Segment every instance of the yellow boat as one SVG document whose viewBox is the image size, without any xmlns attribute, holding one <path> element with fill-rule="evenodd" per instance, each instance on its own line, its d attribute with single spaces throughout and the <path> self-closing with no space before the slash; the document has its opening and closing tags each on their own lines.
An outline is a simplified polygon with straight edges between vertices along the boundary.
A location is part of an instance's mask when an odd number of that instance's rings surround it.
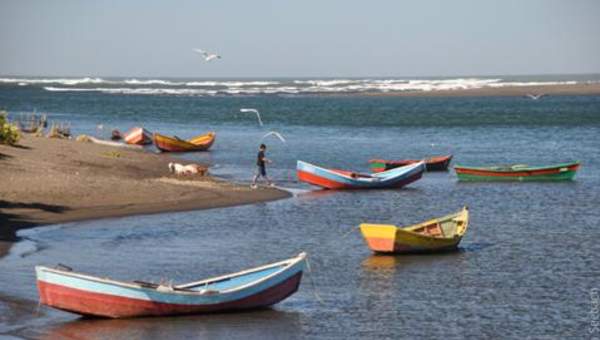
<svg viewBox="0 0 600 340">
<path fill-rule="evenodd" d="M 164 152 L 178 152 L 201 151 L 205 151 L 209 149 L 215 141 L 216 135 L 214 132 L 209 132 L 205 134 L 200 135 L 188 140 L 183 140 L 176 137 L 165 136 L 158 133 L 154 133 L 153 137 L 155 145 L 158 149 Z"/>
<path fill-rule="evenodd" d="M 371 250 L 380 253 L 410 253 L 443 251 L 455 249 L 468 229 L 469 215 L 468 208 L 464 207 L 461 211 L 453 214 L 423 222 L 418 224 L 402 228 L 392 225 L 364 223 L 360 225 L 361 232 Z"/>
</svg>

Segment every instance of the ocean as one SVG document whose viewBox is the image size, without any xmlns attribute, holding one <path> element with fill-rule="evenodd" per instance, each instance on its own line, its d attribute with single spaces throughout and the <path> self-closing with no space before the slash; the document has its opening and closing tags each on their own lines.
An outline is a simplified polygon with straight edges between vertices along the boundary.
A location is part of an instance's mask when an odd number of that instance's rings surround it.
<svg viewBox="0 0 600 340">
<path fill-rule="evenodd" d="M 304 276 L 299 293 L 270 309 L 245 313 L 133 320 L 86 320 L 67 313 L 42 308 L 28 320 L 16 323 L 0 318 L 0 331 L 34 337 L 81 336 L 92 338 L 184 337 L 271 338 L 560 338 L 589 337 L 592 323 L 593 292 L 598 286 L 600 239 L 600 96 L 545 96 L 536 101 L 525 97 L 416 97 L 372 96 L 384 92 L 599 82 L 600 76 L 473 77 L 428 79 L 177 79 L 0 77 L 0 104 L 14 117 L 31 112 L 46 113 L 51 122 L 70 123 L 72 133 L 108 136 L 111 130 L 142 126 L 150 130 L 186 138 L 212 130 L 218 137 L 210 152 L 180 155 L 187 160 L 210 163 L 212 174 L 244 184 L 252 179 L 258 143 L 267 143 L 267 156 L 275 162 L 267 170 L 277 184 L 294 192 L 294 197 L 280 201 L 229 208 L 69 223 L 21 231 L 22 240 L 0 264 L 0 294 L 37 302 L 33 265 L 64 263 L 80 271 L 122 279 L 186 281 L 231 272 L 308 252 L 312 271 Z M 453 164 L 484 165 L 513 163 L 539 165 L 581 160 L 582 166 L 572 183 L 458 183 L 454 172 L 428 173 L 420 180 L 400 190 L 325 192 L 298 182 L 294 173 L 297 159 L 329 167 L 367 171 L 369 158 L 420 158 L 453 153 Z M 364 221 L 406 225 L 459 210 L 466 205 L 471 209 L 470 229 L 457 252 L 437 255 L 373 256 L 356 228 Z M 264 126 L 259 126 L 256 115 L 239 111 L 242 107 L 259 109 Z M 261 138 L 271 130 L 283 134 L 285 143 L 271 136 Z"/>
</svg>

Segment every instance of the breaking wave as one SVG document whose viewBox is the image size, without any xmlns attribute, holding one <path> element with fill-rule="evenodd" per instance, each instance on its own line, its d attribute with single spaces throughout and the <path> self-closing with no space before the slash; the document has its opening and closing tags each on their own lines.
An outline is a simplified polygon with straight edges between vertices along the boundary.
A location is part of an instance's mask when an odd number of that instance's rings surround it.
<svg viewBox="0 0 600 340">
<path fill-rule="evenodd" d="M 265 80 L 232 80 L 138 79 L 134 78 L 124 79 L 107 79 L 86 77 L 84 78 L 0 78 L 0 84 L 14 84 L 20 86 L 41 85 L 46 91 L 57 92 L 98 92 L 110 94 L 155 95 L 211 96 L 220 95 L 302 94 L 386 93 L 393 92 L 420 92 L 511 87 L 561 85 L 571 85 L 588 82 L 569 80 L 527 81 L 506 80 L 498 78 L 463 78 L 441 79 L 400 79 L 396 78 L 384 79 L 287 79 Z"/>
</svg>

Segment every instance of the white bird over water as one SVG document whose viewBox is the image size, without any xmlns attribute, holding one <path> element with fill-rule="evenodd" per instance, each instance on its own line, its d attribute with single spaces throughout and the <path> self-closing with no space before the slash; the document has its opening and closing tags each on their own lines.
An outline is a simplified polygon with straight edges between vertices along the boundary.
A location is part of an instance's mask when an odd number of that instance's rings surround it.
<svg viewBox="0 0 600 340">
<path fill-rule="evenodd" d="M 221 59 L 221 56 L 216 54 L 216 53 L 209 52 L 199 49 L 195 48 L 192 50 L 202 55 L 206 62 L 209 62 L 216 59 Z"/>
<path fill-rule="evenodd" d="M 263 126 L 263 122 L 262 122 L 260 114 L 258 110 L 251 108 L 244 108 L 240 109 L 240 112 L 250 112 L 255 113 L 258 119 L 258 121 L 260 126 Z"/>
<path fill-rule="evenodd" d="M 279 133 L 275 131 L 270 131 L 261 138 L 261 140 L 262 140 L 267 137 L 271 135 L 275 136 L 280 139 L 283 143 L 286 143 L 286 141 L 284 137 Z"/>
<path fill-rule="evenodd" d="M 544 96 L 544 94 L 536 94 L 538 95 L 531 94 L 527 94 L 527 97 L 533 100 L 537 100 Z"/>
</svg>

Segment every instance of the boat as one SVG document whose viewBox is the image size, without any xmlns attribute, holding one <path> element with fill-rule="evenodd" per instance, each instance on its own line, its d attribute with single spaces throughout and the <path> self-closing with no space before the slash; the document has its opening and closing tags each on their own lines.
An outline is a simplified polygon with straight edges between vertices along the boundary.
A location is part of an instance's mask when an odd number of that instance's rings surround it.
<svg viewBox="0 0 600 340">
<path fill-rule="evenodd" d="M 152 144 L 152 134 L 147 130 L 141 127 L 134 127 L 126 132 L 123 136 L 124 141 L 128 144 L 139 145 L 143 145 Z"/>
<path fill-rule="evenodd" d="M 235 311 L 266 307 L 280 302 L 298 290 L 305 264 L 306 254 L 302 252 L 294 258 L 231 274 L 179 285 L 158 284 L 140 281 L 120 281 L 74 272 L 71 268 L 61 265 L 54 268 L 42 266 L 36 266 L 37 285 L 41 303 L 54 308 L 86 316 L 110 318 L 126 318 L 148 316 L 160 316 Z"/>
<path fill-rule="evenodd" d="M 209 149 L 215 141 L 216 135 L 214 132 L 209 132 L 205 134 L 197 136 L 188 140 L 182 140 L 176 136 L 172 137 L 167 136 L 156 133 L 153 134 L 154 143 L 159 150 L 166 152 L 177 152 L 200 151 L 205 151 Z"/>
<path fill-rule="evenodd" d="M 392 188 L 400 188 L 421 178 L 425 168 L 425 163 L 421 162 L 393 169 L 375 174 L 364 174 L 350 171 L 324 168 L 302 161 L 297 161 L 297 175 L 300 181 L 313 185 L 328 189 L 369 189 Z"/>
<path fill-rule="evenodd" d="M 369 248 L 376 253 L 411 253 L 434 252 L 446 251 L 456 249 L 463 236 L 467 230 L 469 221 L 469 215 L 468 208 L 464 207 L 461 211 L 443 217 L 437 218 L 414 225 L 402 228 L 394 225 L 364 223 L 360 225 L 361 232 Z"/>
<path fill-rule="evenodd" d="M 369 161 L 371 171 L 375 173 L 381 172 L 395 168 L 419 162 L 420 160 L 407 159 L 403 160 L 391 160 L 377 159 L 373 159 Z M 447 155 L 445 156 L 436 156 L 425 159 L 426 169 L 428 171 L 447 171 L 449 165 L 452 159 L 453 155 Z"/>
<path fill-rule="evenodd" d="M 501 166 L 481 167 L 472 167 L 456 165 L 454 167 L 459 181 L 563 181 L 572 180 L 580 166 L 580 161 L 546 166 L 540 166 L 534 167 L 523 164 Z"/>
</svg>

